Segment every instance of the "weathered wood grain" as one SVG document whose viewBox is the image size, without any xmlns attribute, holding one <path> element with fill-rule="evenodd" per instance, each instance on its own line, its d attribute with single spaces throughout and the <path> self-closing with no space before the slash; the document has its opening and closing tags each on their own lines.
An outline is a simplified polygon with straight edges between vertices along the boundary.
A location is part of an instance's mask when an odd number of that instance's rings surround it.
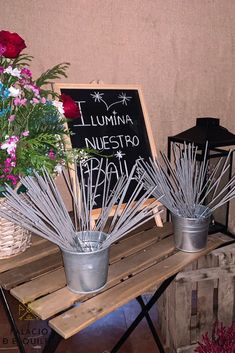
<svg viewBox="0 0 235 353">
<path fill-rule="evenodd" d="M 0 260 L 0 273 L 17 267 L 22 265 L 31 263 L 31 262 L 39 259 L 49 255 L 60 251 L 58 247 L 50 242 L 45 241 L 47 242 L 41 242 L 34 245 L 33 245 L 23 253 L 18 255 L 13 258 L 6 259 Z"/>
<path fill-rule="evenodd" d="M 105 291 L 115 285 L 141 271 L 142 271 L 155 263 L 172 254 L 174 250 L 174 246 L 172 237 L 170 237 L 152 245 L 143 250 L 143 251 L 123 259 L 122 260 L 111 265 L 109 269 L 108 281 L 106 286 L 103 291 Z M 30 309 L 38 315 L 41 319 L 46 319 L 67 308 L 68 308 L 77 301 L 83 299 L 88 296 L 78 294 L 72 295 L 61 295 L 61 293 L 66 291 L 63 289 L 57 291 L 46 297 L 41 298 L 29 304 Z M 19 300 L 19 293 L 17 293 L 17 288 L 12 292 L 13 296 L 17 295 Z M 27 294 L 26 291 L 22 292 L 22 287 L 20 295 L 26 298 Z"/>
<path fill-rule="evenodd" d="M 178 252 L 175 254 L 148 269 L 134 276 L 114 287 L 101 293 L 81 304 L 52 319 L 49 323 L 51 327 L 63 337 L 66 338 L 70 337 L 97 320 L 138 296 L 144 293 L 155 284 L 156 285 L 162 282 L 167 278 L 181 270 L 186 265 L 212 250 L 216 247 L 221 244 L 222 240 L 214 236 L 209 239 L 207 248 L 203 252 L 190 254 L 188 253 Z"/>
<path fill-rule="evenodd" d="M 137 234 L 133 237 L 128 237 L 123 239 L 123 240 L 111 247 L 110 256 L 110 263 L 112 263 L 119 260 L 123 257 L 128 256 L 140 250 L 153 243 L 165 238 L 166 237 L 172 235 L 172 224 L 166 223 L 163 228 L 159 228 L 155 227 L 147 230 L 145 232 L 141 232 Z"/>
<path fill-rule="evenodd" d="M 46 272 L 49 272 L 63 266 L 62 265 L 62 257 L 60 252 L 58 252 L 47 256 L 46 256 L 41 259 L 34 261 L 29 264 L 25 264 L 14 269 L 1 273 L 0 274 L 0 284 L 2 284 L 3 288 L 8 290 L 20 284 L 30 280 Z"/>
</svg>

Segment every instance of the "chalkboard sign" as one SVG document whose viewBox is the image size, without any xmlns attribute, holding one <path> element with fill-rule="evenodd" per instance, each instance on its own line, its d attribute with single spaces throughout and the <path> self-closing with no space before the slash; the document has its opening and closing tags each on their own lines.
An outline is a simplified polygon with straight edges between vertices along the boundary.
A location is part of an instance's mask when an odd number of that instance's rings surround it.
<svg viewBox="0 0 235 353">
<path fill-rule="evenodd" d="M 109 155 L 108 163 L 115 182 L 120 175 L 128 174 L 138 158 L 146 159 L 155 156 L 156 152 L 149 122 L 141 91 L 138 86 L 124 86 L 96 84 L 83 85 L 67 84 L 56 84 L 55 88 L 57 92 L 66 94 L 75 100 L 80 110 L 81 118 L 68 122 L 68 127 L 74 133 L 71 137 L 71 142 L 72 148 L 83 148 L 85 147 L 95 149 L 102 154 Z M 94 169 L 98 169 L 100 161 L 100 157 L 94 157 L 92 163 Z M 99 207 L 99 201 L 97 201 L 97 207 Z"/>
</svg>

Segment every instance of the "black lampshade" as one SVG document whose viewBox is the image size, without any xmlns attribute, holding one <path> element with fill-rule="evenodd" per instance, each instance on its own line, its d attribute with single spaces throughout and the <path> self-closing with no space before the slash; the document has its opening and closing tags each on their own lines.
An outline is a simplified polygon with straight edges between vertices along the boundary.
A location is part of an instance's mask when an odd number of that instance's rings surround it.
<svg viewBox="0 0 235 353">
<path fill-rule="evenodd" d="M 220 120 L 216 118 L 208 117 L 200 117 L 202 118 L 197 118 L 196 122 L 196 126 L 195 126 L 176 135 L 170 137 L 171 141 L 183 143 L 181 142 L 194 142 L 198 146 L 205 146 L 206 141 L 208 141 L 208 146 L 209 148 L 235 145 L 235 134 L 231 133 L 227 129 L 220 125 Z"/>
</svg>

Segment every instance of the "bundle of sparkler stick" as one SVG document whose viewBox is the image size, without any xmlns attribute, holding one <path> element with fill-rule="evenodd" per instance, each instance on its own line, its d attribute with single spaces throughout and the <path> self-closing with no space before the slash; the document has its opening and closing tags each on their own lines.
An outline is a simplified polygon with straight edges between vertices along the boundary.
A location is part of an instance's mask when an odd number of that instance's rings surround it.
<svg viewBox="0 0 235 353">
<path fill-rule="evenodd" d="M 44 168 L 40 176 L 36 171 L 33 176 L 28 176 L 21 179 L 21 183 L 26 187 L 26 193 L 18 194 L 7 185 L 6 188 L 4 207 L 0 209 L 0 216 L 5 218 L 54 243 L 63 249 L 81 252 L 92 251 L 83 240 L 83 232 L 92 231 L 104 232 L 108 235 L 104 241 L 98 245 L 101 248 L 108 247 L 129 232 L 160 213 L 158 200 L 152 199 L 150 203 L 147 201 L 154 191 L 156 187 L 154 184 L 145 191 L 142 181 L 143 178 L 139 178 L 127 199 L 131 182 L 135 179 L 136 171 L 136 164 L 132 169 L 129 176 L 123 175 L 116 182 L 114 186 L 112 182 L 112 175 L 107 163 L 104 171 L 101 169 L 102 161 L 96 175 L 94 178 L 92 166 L 79 164 L 78 169 L 75 162 L 75 176 L 72 181 L 64 171 L 63 174 L 72 197 L 75 221 L 72 220 L 61 195 L 54 181 Z M 98 219 L 94 221 L 93 214 L 93 210 L 96 206 L 96 198 L 101 195 L 101 207 Z M 113 217 L 109 219 L 111 212 Z"/>
<path fill-rule="evenodd" d="M 150 160 L 149 162 L 143 161 L 138 161 L 138 171 L 139 175 L 143 175 L 142 180 L 146 190 L 152 188 L 154 197 L 157 198 L 161 197 L 161 203 L 174 214 L 188 218 L 195 218 L 208 217 L 217 209 L 235 197 L 235 176 L 234 174 L 225 185 L 223 179 L 230 168 L 230 162 L 231 152 L 230 150 L 224 162 L 221 157 L 209 175 L 209 161 L 207 158 L 207 150 L 208 146 L 206 143 L 204 154 L 200 163 L 198 160 L 198 148 L 192 144 L 185 144 L 183 146 L 178 144 L 173 144 L 173 158 L 172 163 L 164 153 L 160 153 L 162 159 Z M 202 205 L 207 207 L 200 207 Z"/>
</svg>

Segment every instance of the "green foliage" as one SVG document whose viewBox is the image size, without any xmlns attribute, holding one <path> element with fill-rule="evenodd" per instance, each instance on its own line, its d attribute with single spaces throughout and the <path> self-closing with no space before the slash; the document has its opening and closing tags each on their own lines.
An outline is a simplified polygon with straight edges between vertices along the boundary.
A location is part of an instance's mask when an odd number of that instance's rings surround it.
<svg viewBox="0 0 235 353">
<path fill-rule="evenodd" d="M 24 138 L 20 140 L 17 151 L 17 159 L 18 163 L 15 169 L 15 172 L 21 175 L 26 175 L 31 174 L 33 169 L 40 170 L 44 166 L 52 173 L 55 167 L 60 159 L 65 158 L 62 150 L 61 142 L 59 142 L 56 135 L 52 133 L 42 133 L 30 138 Z M 54 153 L 55 155 L 54 159 L 49 158 L 50 151 Z"/>
<path fill-rule="evenodd" d="M 12 61 L 12 66 L 14 67 L 18 66 L 19 67 L 29 66 L 31 61 L 32 61 L 33 58 L 34 57 L 27 54 L 20 54 L 19 56 Z"/>
<path fill-rule="evenodd" d="M 36 85 L 40 87 L 44 85 L 52 84 L 54 80 L 63 77 L 67 77 L 66 72 L 66 71 L 70 65 L 69 63 L 65 62 L 54 66 L 53 68 L 49 69 L 45 72 L 41 74 L 41 75 L 35 82 Z"/>
</svg>

